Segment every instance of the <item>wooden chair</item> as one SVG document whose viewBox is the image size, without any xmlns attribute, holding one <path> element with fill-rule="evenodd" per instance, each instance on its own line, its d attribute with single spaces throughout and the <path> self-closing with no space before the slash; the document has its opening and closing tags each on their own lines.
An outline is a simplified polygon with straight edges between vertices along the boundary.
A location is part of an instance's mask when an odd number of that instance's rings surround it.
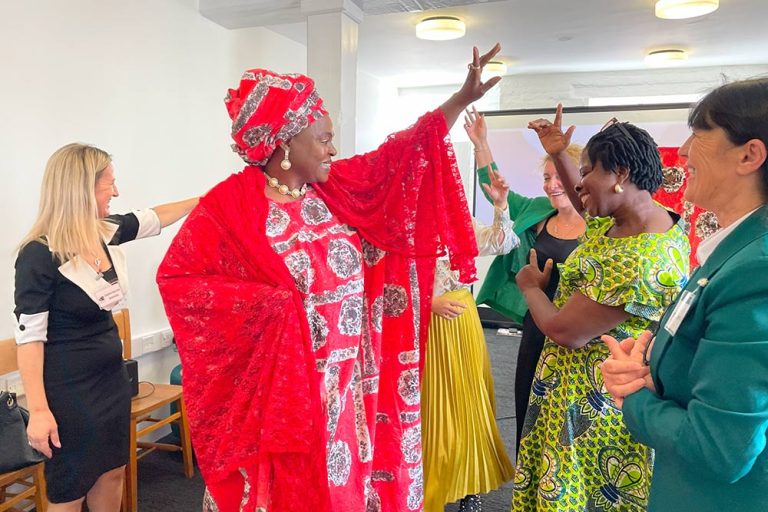
<svg viewBox="0 0 768 512">
<path fill-rule="evenodd" d="M 190 479 L 194 474 L 193 458 L 186 410 L 180 385 L 143 383 L 140 387 L 139 395 L 132 400 L 130 423 L 130 457 L 126 472 L 122 512 L 137 512 L 137 461 L 154 450 L 169 451 L 182 451 L 184 474 Z M 164 426 L 175 422 L 179 424 L 180 445 L 139 441 L 139 439 Z M 123 354 L 126 359 L 131 358 L 131 334 L 129 309 L 123 309 L 113 314 L 123 346 Z M 159 409 L 174 402 L 177 402 L 177 411 L 166 418 L 159 419 L 151 416 Z M 146 423 L 150 425 L 139 428 L 139 425 Z"/>
<path fill-rule="evenodd" d="M 31 509 L 33 504 L 37 512 L 46 512 L 47 506 L 44 473 L 43 475 L 44 463 L 42 462 L 32 466 L 11 472 L 0 474 L 0 512 L 19 512 Z M 16 344 L 15 339 L 0 340 L 0 375 L 4 375 L 18 370 L 16 355 Z M 7 489 L 15 485 L 13 493 Z"/>
</svg>

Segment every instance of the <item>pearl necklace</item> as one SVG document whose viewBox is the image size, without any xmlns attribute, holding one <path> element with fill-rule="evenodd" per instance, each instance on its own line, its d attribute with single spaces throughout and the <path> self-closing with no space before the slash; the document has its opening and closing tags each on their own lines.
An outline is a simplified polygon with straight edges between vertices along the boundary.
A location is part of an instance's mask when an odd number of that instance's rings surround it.
<svg viewBox="0 0 768 512">
<path fill-rule="evenodd" d="M 292 197 L 296 199 L 305 195 L 307 190 L 307 184 L 305 183 L 299 188 L 290 189 L 287 185 L 281 183 L 275 178 L 266 174 L 267 180 L 267 184 L 272 188 L 276 189 L 280 194 Z"/>
</svg>

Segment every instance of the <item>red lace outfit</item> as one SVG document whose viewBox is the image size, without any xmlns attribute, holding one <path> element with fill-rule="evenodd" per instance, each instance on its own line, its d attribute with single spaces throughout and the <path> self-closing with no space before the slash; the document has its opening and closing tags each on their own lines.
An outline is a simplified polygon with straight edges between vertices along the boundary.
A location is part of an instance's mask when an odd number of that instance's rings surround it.
<svg viewBox="0 0 768 512">
<path fill-rule="evenodd" d="M 390 137 L 376 152 L 334 162 L 328 183 L 316 186 L 302 202 L 277 205 L 264 197 L 264 176 L 258 167 L 249 167 L 216 186 L 201 202 L 180 230 L 158 271 L 158 282 L 183 362 L 185 395 L 197 457 L 207 484 L 221 512 L 254 510 L 259 506 L 279 511 L 422 510 L 422 488 L 419 368 L 428 325 L 435 259 L 444 245 L 464 280 L 474 279 L 475 240 L 444 118 L 440 110 L 424 115 L 415 126 Z"/>
</svg>

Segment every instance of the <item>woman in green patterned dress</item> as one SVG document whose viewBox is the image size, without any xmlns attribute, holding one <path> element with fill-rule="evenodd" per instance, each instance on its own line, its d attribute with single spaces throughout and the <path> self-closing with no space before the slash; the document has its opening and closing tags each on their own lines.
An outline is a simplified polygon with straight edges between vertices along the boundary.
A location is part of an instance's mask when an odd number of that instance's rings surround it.
<svg viewBox="0 0 768 512">
<path fill-rule="evenodd" d="M 541 273 L 532 250 L 531 262 L 515 276 L 537 325 L 547 337 L 536 371 L 517 462 L 512 508 L 516 511 L 636 511 L 645 510 L 653 461 L 653 451 L 633 440 L 623 423 L 621 414 L 604 387 L 600 366 L 610 353 L 598 337 L 606 332 L 620 339 L 638 334 L 658 319 L 687 280 L 689 245 L 678 216 L 655 203 L 650 196 L 662 184 L 662 168 L 656 144 L 647 132 L 628 123 L 611 122 L 587 142 L 578 170 L 565 153 L 575 126 L 561 130 L 562 108 L 559 104 L 554 122 L 542 119 L 531 122 L 528 127 L 536 131 L 546 152 L 552 157 L 571 201 L 587 220 L 587 228 L 581 243 L 560 268 L 560 284 L 553 304 L 543 292 L 551 270 L 551 260 Z"/>
</svg>

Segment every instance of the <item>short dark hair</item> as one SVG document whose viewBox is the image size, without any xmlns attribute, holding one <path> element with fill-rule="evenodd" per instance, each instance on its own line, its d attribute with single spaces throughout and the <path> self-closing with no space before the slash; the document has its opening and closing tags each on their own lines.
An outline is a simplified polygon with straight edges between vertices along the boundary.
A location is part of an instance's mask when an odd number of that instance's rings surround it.
<svg viewBox="0 0 768 512">
<path fill-rule="evenodd" d="M 720 86 L 709 93 L 696 104 L 689 113 L 688 124 L 691 129 L 709 130 L 719 127 L 723 129 L 731 142 L 736 145 L 742 145 L 752 139 L 760 139 L 768 148 L 768 77 L 761 77 L 737 81 Z M 768 158 L 761 167 L 764 192 L 768 193 Z"/>
<path fill-rule="evenodd" d="M 626 122 L 616 122 L 591 137 L 586 146 L 585 150 L 592 164 L 600 162 L 605 170 L 615 173 L 619 167 L 626 167 L 629 172 L 629 180 L 639 188 L 654 193 L 661 185 L 663 181 L 662 163 L 657 145 L 651 136 L 644 130 Z"/>
</svg>

